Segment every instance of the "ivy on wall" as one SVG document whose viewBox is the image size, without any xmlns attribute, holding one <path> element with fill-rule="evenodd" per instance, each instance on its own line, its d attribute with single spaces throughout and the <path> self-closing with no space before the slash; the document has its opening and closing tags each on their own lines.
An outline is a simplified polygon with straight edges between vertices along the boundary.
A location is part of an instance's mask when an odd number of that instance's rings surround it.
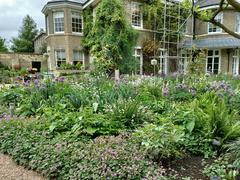
<svg viewBox="0 0 240 180">
<path fill-rule="evenodd" d="M 83 42 L 85 49 L 90 51 L 90 52 L 96 59 L 95 68 L 102 70 L 112 70 L 116 68 L 120 69 L 122 73 L 130 72 L 135 69 L 134 64 L 134 58 L 132 57 L 133 47 L 135 46 L 138 35 L 136 31 L 132 28 L 127 18 L 124 2 L 121 0 L 102 0 L 98 6 L 96 12 L 96 16 L 94 22 L 93 19 L 92 11 L 88 9 L 85 13 L 85 22 L 87 22 L 85 28 L 86 33 Z"/>
</svg>

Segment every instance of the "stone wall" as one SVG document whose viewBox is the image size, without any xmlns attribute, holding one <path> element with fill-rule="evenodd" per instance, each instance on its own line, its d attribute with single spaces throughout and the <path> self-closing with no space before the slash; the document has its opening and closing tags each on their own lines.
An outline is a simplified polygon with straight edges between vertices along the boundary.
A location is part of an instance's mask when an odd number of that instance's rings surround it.
<svg viewBox="0 0 240 180">
<path fill-rule="evenodd" d="M 35 62 L 41 62 L 41 69 L 47 69 L 47 62 L 43 57 L 43 55 L 31 54 L 26 54 L 8 53 L 0 53 L 0 62 L 3 64 L 13 68 L 19 67 L 20 68 L 32 68 L 32 63 Z"/>
</svg>

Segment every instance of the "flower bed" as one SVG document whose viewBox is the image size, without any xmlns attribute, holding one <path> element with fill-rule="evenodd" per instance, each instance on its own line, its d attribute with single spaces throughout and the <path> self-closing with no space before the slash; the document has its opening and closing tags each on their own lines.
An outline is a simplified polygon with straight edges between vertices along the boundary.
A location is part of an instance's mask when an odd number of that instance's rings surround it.
<svg viewBox="0 0 240 180">
<path fill-rule="evenodd" d="M 163 79 L 151 77 L 125 77 L 116 83 L 105 76 L 94 77 L 87 74 L 77 81 L 70 81 L 60 78 L 53 80 L 36 80 L 23 85 L 18 84 L 9 89 L 1 89 L 0 94 L 0 102 L 7 111 L 10 102 L 15 104 L 15 116 L 27 119 L 25 120 L 2 120 L 0 127 L 0 150 L 11 155 L 19 163 L 27 167 L 38 171 L 51 178 L 64 179 L 97 179 L 101 178 L 120 179 L 124 178 L 131 179 L 144 179 L 164 178 L 178 176 L 177 172 L 169 171 L 166 163 L 188 155 L 214 158 L 223 157 L 231 167 L 227 166 L 219 172 L 214 169 L 216 163 L 212 166 L 206 165 L 205 173 L 210 176 L 214 175 L 224 177 L 224 170 L 226 176 L 236 177 L 239 171 L 239 156 L 237 143 L 240 136 L 239 110 L 240 104 L 239 79 L 225 76 L 207 77 L 172 77 Z M 228 148 L 231 141 L 233 148 Z M 228 155 L 227 150 L 231 151 L 231 156 Z"/>
</svg>

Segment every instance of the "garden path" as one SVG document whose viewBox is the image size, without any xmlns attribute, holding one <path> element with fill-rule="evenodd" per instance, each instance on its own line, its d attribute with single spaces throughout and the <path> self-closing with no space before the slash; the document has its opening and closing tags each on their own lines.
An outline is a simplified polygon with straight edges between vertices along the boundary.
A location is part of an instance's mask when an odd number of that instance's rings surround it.
<svg viewBox="0 0 240 180">
<path fill-rule="evenodd" d="M 1 154 L 0 155 L 0 180 L 47 180 L 37 173 L 36 172 L 25 169 L 23 167 L 16 165 L 16 163 L 8 156 Z"/>
</svg>

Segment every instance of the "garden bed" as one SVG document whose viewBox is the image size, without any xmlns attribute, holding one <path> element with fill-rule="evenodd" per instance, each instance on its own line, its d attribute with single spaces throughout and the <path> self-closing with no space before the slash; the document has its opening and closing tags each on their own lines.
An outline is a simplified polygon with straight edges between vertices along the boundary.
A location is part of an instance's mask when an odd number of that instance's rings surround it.
<svg viewBox="0 0 240 180">
<path fill-rule="evenodd" d="M 86 75 L 76 81 L 66 81 L 66 78 L 60 78 L 35 81 L 29 84 L 18 84 L 9 89 L 5 88 L 0 91 L 0 102 L 3 107 L 2 113 L 6 113 L 10 103 L 15 103 L 14 115 L 19 120 L 0 120 L 0 150 L 12 156 L 15 161 L 21 165 L 39 172 L 48 178 L 67 179 L 108 179 L 177 179 L 181 178 L 204 179 L 213 176 L 218 176 L 224 179 L 232 179 L 238 175 L 240 158 L 239 150 L 240 124 L 239 119 L 240 97 L 239 89 L 240 84 L 238 79 L 226 76 L 205 77 L 183 76 L 166 78 L 142 77 L 125 77 L 116 83 L 106 76 L 96 76 Z M 204 158 L 205 163 L 201 164 Z"/>
</svg>

